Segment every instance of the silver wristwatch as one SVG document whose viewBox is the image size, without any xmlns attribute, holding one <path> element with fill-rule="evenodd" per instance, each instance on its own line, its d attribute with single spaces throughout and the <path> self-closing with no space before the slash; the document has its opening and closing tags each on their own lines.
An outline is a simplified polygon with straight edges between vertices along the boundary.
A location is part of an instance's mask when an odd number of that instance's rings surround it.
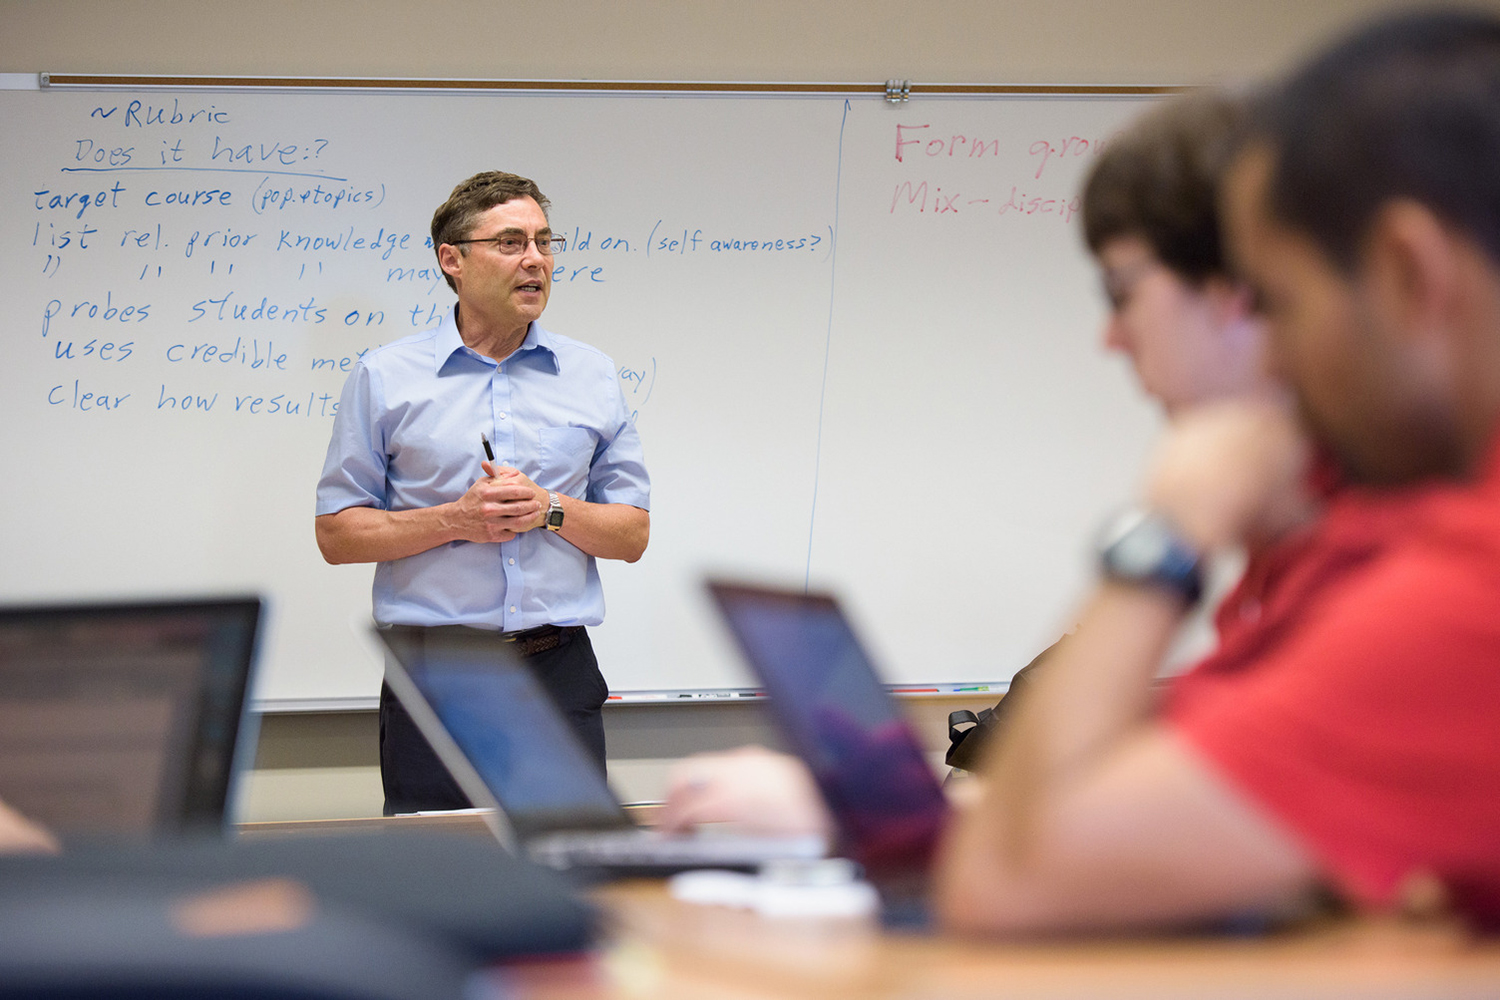
<svg viewBox="0 0 1500 1000">
<path fill-rule="evenodd" d="M 1099 536 L 1097 551 L 1102 573 L 1109 580 L 1157 586 L 1172 592 L 1191 606 L 1202 596 L 1202 556 L 1165 515 L 1146 509 L 1132 509 L 1110 520 Z"/>
<path fill-rule="evenodd" d="M 543 526 L 550 531 L 559 531 L 563 525 L 564 513 L 559 496 L 555 491 L 548 491 L 550 505 L 545 515 Z"/>
</svg>

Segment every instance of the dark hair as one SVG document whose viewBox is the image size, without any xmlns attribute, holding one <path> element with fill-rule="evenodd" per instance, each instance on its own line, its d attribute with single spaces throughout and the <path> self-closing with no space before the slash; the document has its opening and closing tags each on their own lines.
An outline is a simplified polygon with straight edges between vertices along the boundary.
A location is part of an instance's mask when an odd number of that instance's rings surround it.
<svg viewBox="0 0 1500 1000">
<path fill-rule="evenodd" d="M 442 244 L 466 238 L 471 234 L 481 214 L 492 207 L 514 200 L 528 197 L 535 200 L 545 215 L 551 204 L 531 179 L 500 171 L 486 171 L 475 175 L 457 185 L 433 215 L 430 232 L 435 255 Z M 450 288 L 457 289 L 453 279 L 444 273 Z"/>
<path fill-rule="evenodd" d="M 1337 264 L 1347 269 L 1355 265 L 1363 238 L 1380 207 L 1395 197 L 1416 199 L 1474 239 L 1500 261 L 1500 18 L 1481 12 L 1441 11 L 1401 15 L 1375 22 L 1323 53 L 1268 94 L 1255 110 L 1249 138 L 1266 142 L 1275 160 L 1267 191 L 1268 209 L 1282 221 L 1311 235 Z"/>
<path fill-rule="evenodd" d="M 1198 282 L 1228 272 L 1222 249 L 1216 200 L 1220 180 L 1227 167 L 1245 107 L 1244 99 L 1222 91 L 1201 91 L 1175 98 L 1146 114 L 1107 144 L 1085 182 L 1082 209 L 1085 239 L 1096 256 L 1109 240 L 1132 236 L 1144 239 L 1161 262 L 1187 281 Z"/>
</svg>

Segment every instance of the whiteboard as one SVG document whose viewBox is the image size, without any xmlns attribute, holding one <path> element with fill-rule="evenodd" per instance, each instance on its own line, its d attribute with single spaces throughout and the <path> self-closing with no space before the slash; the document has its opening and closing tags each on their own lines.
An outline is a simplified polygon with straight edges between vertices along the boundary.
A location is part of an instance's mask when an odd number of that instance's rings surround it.
<svg viewBox="0 0 1500 1000">
<path fill-rule="evenodd" d="M 483 168 L 531 175 L 551 199 L 553 229 L 568 236 L 544 324 L 602 349 L 616 361 L 653 476 L 652 543 L 640 563 L 602 565 L 608 613 L 594 641 L 613 691 L 698 691 L 751 686 L 700 592 L 705 571 L 831 588 L 845 596 L 892 682 L 1002 681 L 1061 633 L 1088 572 L 1085 539 L 1106 512 L 1126 499 L 1158 421 L 1121 362 L 1099 350 L 1102 303 L 1081 241 L 1076 196 L 1086 166 L 1147 98 L 1037 97 L 918 99 L 898 107 L 870 98 L 158 90 L 153 92 L 0 92 L 1 296 L 9 349 L 0 384 L 8 472 L 0 506 L 0 598 L 9 601 L 257 591 L 271 600 L 256 698 L 266 709 L 372 705 L 380 671 L 356 633 L 369 614 L 370 567 L 325 566 L 313 541 L 313 495 L 344 373 L 361 352 L 426 326 L 452 303 L 425 236 L 432 212 L 455 182 Z"/>
</svg>

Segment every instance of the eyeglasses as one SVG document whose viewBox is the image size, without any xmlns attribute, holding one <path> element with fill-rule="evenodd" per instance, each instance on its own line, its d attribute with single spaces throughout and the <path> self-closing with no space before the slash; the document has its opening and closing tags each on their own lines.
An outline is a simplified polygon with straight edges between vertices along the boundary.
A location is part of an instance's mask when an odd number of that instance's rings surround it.
<svg viewBox="0 0 1500 1000">
<path fill-rule="evenodd" d="M 534 242 L 539 253 L 549 256 L 566 250 L 566 237 L 552 235 L 547 229 L 530 238 L 520 231 L 507 231 L 491 237 L 454 240 L 450 242 L 454 245 L 486 243 L 493 244 L 498 252 L 503 255 L 518 255 L 524 252 L 528 244 Z"/>
</svg>

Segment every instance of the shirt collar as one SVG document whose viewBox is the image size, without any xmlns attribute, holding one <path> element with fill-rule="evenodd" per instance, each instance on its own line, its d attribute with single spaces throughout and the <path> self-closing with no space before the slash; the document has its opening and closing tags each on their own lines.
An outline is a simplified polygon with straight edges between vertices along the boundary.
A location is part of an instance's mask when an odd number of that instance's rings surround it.
<svg viewBox="0 0 1500 1000">
<path fill-rule="evenodd" d="M 555 336 L 534 321 L 530 326 L 517 355 L 527 355 L 535 359 L 535 363 L 546 366 L 550 373 L 555 375 L 560 372 L 560 360 Z"/>
<path fill-rule="evenodd" d="M 532 322 L 520 346 L 509 360 L 544 366 L 553 374 L 559 374 L 560 366 L 555 337 L 537 323 Z M 448 311 L 434 335 L 434 371 L 439 374 L 455 353 L 462 352 L 473 357 L 482 357 L 466 347 L 456 324 L 457 305 Z"/>
</svg>

